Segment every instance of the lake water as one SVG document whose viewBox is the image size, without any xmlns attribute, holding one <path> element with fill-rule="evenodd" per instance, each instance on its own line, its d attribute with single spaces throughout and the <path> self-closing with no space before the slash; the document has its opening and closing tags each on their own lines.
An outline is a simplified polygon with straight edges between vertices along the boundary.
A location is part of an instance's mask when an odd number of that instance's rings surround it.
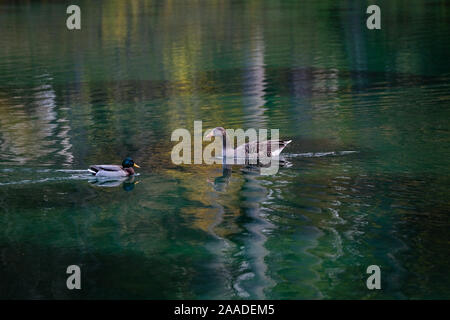
<svg viewBox="0 0 450 320">
<path fill-rule="evenodd" d="M 82 30 L 69 32 L 66 27 L 68 1 L 1 1 L 0 14 L 0 298 L 65 299 L 87 298 L 200 299 L 377 299 L 450 298 L 449 200 L 450 118 L 450 5 L 442 1 L 377 1 L 382 13 L 382 30 L 366 29 L 366 5 L 356 1 L 120 1 L 78 1 L 82 12 Z M 171 132 L 178 128 L 193 129 L 194 120 L 203 120 L 203 128 L 277 128 L 282 138 L 294 140 L 283 152 L 289 164 L 270 177 L 236 165 L 228 175 L 217 165 L 173 165 Z M 117 184 L 92 180 L 84 171 L 90 164 L 119 163 L 129 155 L 141 166 L 135 179 Z M 82 269 L 82 291 L 66 289 L 66 267 L 75 264 Z M 368 290 L 366 268 L 371 265 L 380 265 L 382 290 Z"/>
</svg>

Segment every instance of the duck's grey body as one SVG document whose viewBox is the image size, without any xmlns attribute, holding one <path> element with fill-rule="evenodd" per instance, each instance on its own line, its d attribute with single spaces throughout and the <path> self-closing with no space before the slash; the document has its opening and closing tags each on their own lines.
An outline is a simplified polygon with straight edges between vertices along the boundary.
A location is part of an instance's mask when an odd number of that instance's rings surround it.
<svg viewBox="0 0 450 320">
<path fill-rule="evenodd" d="M 122 166 L 116 165 L 93 165 L 87 170 L 92 174 L 97 177 L 126 177 L 134 174 L 134 170 L 131 168 L 123 168 Z"/>
<path fill-rule="evenodd" d="M 93 165 L 89 167 L 88 171 L 92 174 L 97 177 L 124 177 L 131 176 L 135 174 L 133 167 L 140 168 L 131 158 L 128 157 L 123 160 L 121 167 L 120 165 Z"/>
</svg>

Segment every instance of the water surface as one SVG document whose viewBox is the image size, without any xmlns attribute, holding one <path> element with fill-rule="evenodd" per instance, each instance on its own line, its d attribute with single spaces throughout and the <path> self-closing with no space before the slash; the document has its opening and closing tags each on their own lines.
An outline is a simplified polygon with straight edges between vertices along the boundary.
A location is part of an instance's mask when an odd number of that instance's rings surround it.
<svg viewBox="0 0 450 320">
<path fill-rule="evenodd" d="M 378 1 L 382 11 L 382 30 L 370 31 L 365 28 L 366 8 L 359 1 L 123 1 L 79 2 L 82 12 L 82 31 L 68 31 L 65 26 L 67 1 L 2 1 L 0 8 L 0 298 L 62 299 L 91 298 L 195 299 L 377 299 L 450 298 L 449 191 L 450 13 L 447 1 Z M 193 129 L 193 120 L 202 120 L 204 128 L 279 128 L 281 137 L 294 140 L 284 151 L 289 164 L 272 177 L 239 167 L 223 173 L 221 166 L 175 165 L 170 160 L 172 130 L 179 128 Z M 120 163 L 125 156 L 132 156 L 142 168 L 135 180 L 112 184 L 93 181 L 82 170 L 95 163 Z M 74 264 L 82 268 L 82 291 L 69 291 L 66 287 L 66 266 Z M 367 266 L 376 264 L 382 268 L 382 290 L 369 291 L 365 286 Z"/>
</svg>

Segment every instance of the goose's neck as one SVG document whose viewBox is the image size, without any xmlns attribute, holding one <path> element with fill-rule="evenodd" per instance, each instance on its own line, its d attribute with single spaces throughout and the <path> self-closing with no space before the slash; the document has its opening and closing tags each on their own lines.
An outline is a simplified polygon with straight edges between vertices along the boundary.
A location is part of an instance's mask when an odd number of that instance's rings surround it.
<svg viewBox="0 0 450 320">
<path fill-rule="evenodd" d="M 222 156 L 225 157 L 227 156 L 227 154 L 233 154 L 234 150 L 232 147 L 227 144 L 227 139 L 226 134 L 225 132 L 222 136 L 223 141 L 222 146 Z M 228 150 L 228 153 L 227 152 Z"/>
</svg>

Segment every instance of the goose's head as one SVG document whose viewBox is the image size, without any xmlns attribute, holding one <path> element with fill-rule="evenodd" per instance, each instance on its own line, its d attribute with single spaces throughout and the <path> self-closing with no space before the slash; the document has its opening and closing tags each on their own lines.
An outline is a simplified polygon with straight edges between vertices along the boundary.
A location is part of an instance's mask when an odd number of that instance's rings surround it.
<svg viewBox="0 0 450 320">
<path fill-rule="evenodd" d="M 125 168 L 129 168 L 133 167 L 140 168 L 140 166 L 139 166 L 135 163 L 134 162 L 130 157 L 128 157 L 124 159 L 122 163 L 122 167 Z"/>
<path fill-rule="evenodd" d="M 207 140 L 208 139 L 209 139 L 213 136 L 217 137 L 221 137 L 226 135 L 226 130 L 222 127 L 217 127 L 213 129 L 206 135 Z"/>
</svg>

